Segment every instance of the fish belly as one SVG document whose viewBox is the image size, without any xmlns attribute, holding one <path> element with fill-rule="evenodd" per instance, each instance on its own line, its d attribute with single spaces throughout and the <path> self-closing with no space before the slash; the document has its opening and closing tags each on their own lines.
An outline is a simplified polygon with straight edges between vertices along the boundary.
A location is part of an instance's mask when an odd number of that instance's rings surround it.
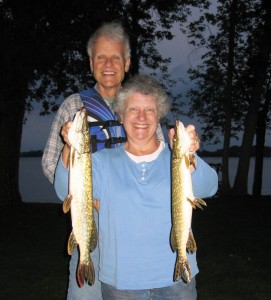
<svg viewBox="0 0 271 300">
<path fill-rule="evenodd" d="M 180 159 L 173 159 L 172 166 L 172 206 L 173 228 L 173 238 L 176 240 L 173 242 L 177 251 L 177 257 L 174 274 L 174 281 L 178 281 L 181 277 L 185 282 L 189 282 L 191 280 L 191 276 L 190 267 L 187 258 L 187 252 L 186 250 L 189 237 L 189 233 L 191 225 L 192 211 L 192 206 L 189 198 L 193 197 L 191 189 L 191 177 L 190 170 L 187 168 L 184 157 Z"/>
</svg>

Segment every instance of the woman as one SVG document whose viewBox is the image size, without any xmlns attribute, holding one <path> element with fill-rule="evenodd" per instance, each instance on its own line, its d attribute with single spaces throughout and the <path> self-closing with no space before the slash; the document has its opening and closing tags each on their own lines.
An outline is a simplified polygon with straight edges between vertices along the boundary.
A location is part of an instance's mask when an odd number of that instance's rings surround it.
<svg viewBox="0 0 271 300">
<path fill-rule="evenodd" d="M 171 201 L 170 160 L 171 154 L 168 146 L 156 138 L 156 130 L 161 118 L 165 116 L 169 107 L 166 94 L 158 83 L 149 76 L 138 75 L 128 81 L 118 94 L 115 101 L 114 110 L 118 113 L 123 124 L 127 135 L 127 142 L 118 148 L 109 150 L 105 149 L 92 155 L 93 180 L 94 198 L 100 200 L 99 219 L 99 239 L 100 255 L 99 278 L 102 283 L 103 300 L 124 299 L 196 299 L 195 276 L 198 272 L 196 254 L 187 254 L 193 279 L 187 284 L 183 282 L 173 282 L 173 273 L 177 254 L 172 252 L 169 240 L 171 225 Z M 217 173 L 196 155 L 196 168 L 192 173 L 193 189 L 195 196 L 202 198 L 214 195 L 217 189 Z M 60 160 L 57 168 L 55 184 L 56 192 L 62 200 L 66 197 L 68 189 L 68 171 Z"/>
</svg>

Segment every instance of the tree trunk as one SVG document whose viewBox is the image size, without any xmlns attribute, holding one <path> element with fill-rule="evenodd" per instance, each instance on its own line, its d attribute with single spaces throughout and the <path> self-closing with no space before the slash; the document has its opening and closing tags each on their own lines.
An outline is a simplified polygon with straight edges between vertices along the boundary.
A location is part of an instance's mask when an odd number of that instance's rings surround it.
<svg viewBox="0 0 271 300">
<path fill-rule="evenodd" d="M 252 194 L 257 196 L 261 195 L 262 183 L 263 162 L 264 158 L 264 153 L 265 137 L 266 131 L 267 115 L 268 115 L 271 98 L 271 90 L 268 90 L 266 99 L 263 108 L 259 114 L 259 116 L 257 124 L 256 137 L 256 149 L 255 162 L 254 177 L 253 190 Z"/>
<path fill-rule="evenodd" d="M 271 52 L 271 1 L 267 0 L 263 2 L 264 8 L 266 12 L 265 18 L 265 22 L 263 28 L 263 33 L 258 53 L 256 60 L 256 64 L 254 74 L 254 84 L 252 90 L 251 100 L 245 121 L 244 132 L 241 149 L 236 178 L 235 179 L 233 191 L 236 194 L 247 194 L 247 188 L 248 176 L 250 161 L 251 150 L 256 129 L 258 114 L 259 109 L 262 95 L 263 86 L 266 78 L 266 72 L 268 64 L 269 57 Z"/>
<path fill-rule="evenodd" d="M 21 141 L 24 112 L 25 106 L 24 101 L 18 101 L 11 99 L 3 99 L 1 96 L 0 101 L 0 113 L 1 117 L 0 122 L 0 130 L 1 134 L 0 143 L 1 144 L 0 151 L 1 162 L 0 175 L 0 190 L 1 194 L 0 201 L 0 205 L 9 205 L 16 204 L 21 202 L 21 198 L 19 190 L 19 165 L 20 147 Z"/>
<path fill-rule="evenodd" d="M 230 141 L 229 134 L 225 132 L 224 139 L 223 153 L 222 160 L 222 179 L 221 183 L 220 192 L 221 195 L 225 195 L 230 194 L 231 190 L 230 184 L 229 181 L 229 145 Z"/>
<path fill-rule="evenodd" d="M 228 48 L 227 71 L 226 100 L 224 104 L 225 117 L 224 134 L 224 139 L 222 163 L 223 170 L 222 173 L 221 194 L 225 195 L 230 193 L 231 189 L 229 181 L 229 153 L 231 132 L 232 112 L 232 97 L 233 83 L 234 61 L 235 40 L 236 30 L 236 26 L 237 22 L 236 17 L 236 13 L 238 2 L 238 0 L 233 0 L 230 9 L 230 14 L 229 18 L 230 24 L 229 23 L 228 44 Z"/>
<path fill-rule="evenodd" d="M 256 150 L 255 161 L 254 176 L 253 189 L 252 194 L 256 196 L 261 196 L 262 182 L 263 160 L 264 151 L 265 133 L 265 120 L 261 119 L 260 114 L 259 115 L 258 124 L 256 134 Z"/>
<path fill-rule="evenodd" d="M 138 0 L 131 0 L 129 4 L 131 11 L 130 10 L 131 18 L 127 27 L 128 28 L 130 28 L 129 35 L 130 39 L 131 51 L 131 60 L 130 73 L 132 76 L 139 73 L 139 67 L 140 65 L 138 52 L 139 46 L 138 36 L 136 33 L 140 32 L 140 27 L 138 21 L 138 7 L 140 7 L 140 4 Z"/>
</svg>

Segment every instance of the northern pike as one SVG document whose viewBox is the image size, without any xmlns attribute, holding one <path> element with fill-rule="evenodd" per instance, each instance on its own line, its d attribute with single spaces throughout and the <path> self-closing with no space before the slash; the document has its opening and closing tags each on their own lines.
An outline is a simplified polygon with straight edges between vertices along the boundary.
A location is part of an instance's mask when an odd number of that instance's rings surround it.
<svg viewBox="0 0 271 300">
<path fill-rule="evenodd" d="M 74 120 L 69 130 L 68 137 L 71 145 L 69 163 L 69 193 L 63 204 L 63 210 L 66 214 L 69 210 L 71 211 L 72 229 L 68 242 L 68 252 L 71 256 L 76 247 L 79 246 L 79 262 L 77 270 L 77 278 L 80 288 L 84 285 L 85 281 L 92 285 L 95 280 L 95 272 L 90 253 L 95 249 L 97 242 L 97 230 L 94 218 L 92 188 L 92 170 L 90 144 L 90 133 L 87 118 L 86 110 L 84 108 L 76 113 Z"/>
<path fill-rule="evenodd" d="M 191 142 L 190 138 L 183 124 L 178 120 L 176 120 L 175 133 L 173 138 L 172 161 L 172 219 L 171 242 L 172 251 L 177 251 L 177 255 L 174 273 L 173 280 L 178 281 L 181 277 L 187 284 L 191 279 L 191 273 L 189 263 L 187 257 L 187 252 L 193 253 L 197 249 L 195 240 L 191 231 L 192 209 L 198 207 L 202 208 L 201 204 L 206 206 L 206 203 L 202 199 L 194 197 L 192 189 L 192 184 L 190 166 L 191 159 L 189 156 L 189 150 Z"/>
</svg>

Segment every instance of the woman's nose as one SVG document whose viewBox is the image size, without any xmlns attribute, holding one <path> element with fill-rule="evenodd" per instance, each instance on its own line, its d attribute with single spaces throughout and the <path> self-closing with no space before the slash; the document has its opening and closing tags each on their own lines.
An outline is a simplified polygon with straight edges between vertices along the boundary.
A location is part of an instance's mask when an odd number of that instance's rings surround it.
<svg viewBox="0 0 271 300">
<path fill-rule="evenodd" d="M 141 120 L 144 120 L 146 118 L 146 114 L 144 110 L 139 110 L 138 114 L 138 118 Z"/>
</svg>

